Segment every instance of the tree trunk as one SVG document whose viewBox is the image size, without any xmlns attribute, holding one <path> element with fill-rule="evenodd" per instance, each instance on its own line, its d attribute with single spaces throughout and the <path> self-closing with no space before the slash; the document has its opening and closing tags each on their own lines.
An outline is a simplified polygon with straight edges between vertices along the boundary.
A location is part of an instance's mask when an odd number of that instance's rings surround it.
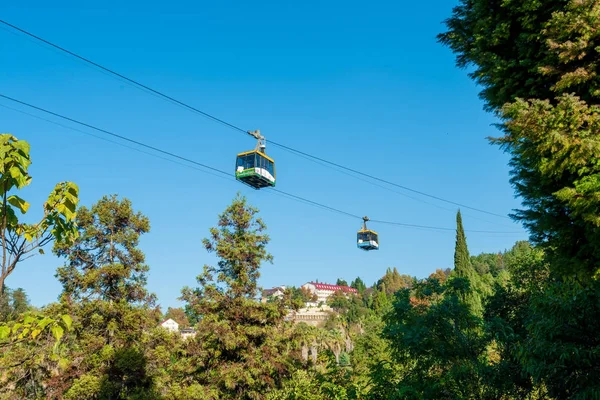
<svg viewBox="0 0 600 400">
<path fill-rule="evenodd" d="M 314 342 L 310 348 L 313 364 L 314 362 L 316 365 L 317 359 L 317 344 L 315 343 Z"/>
<path fill-rule="evenodd" d="M 349 336 L 347 336 L 345 342 L 345 344 L 346 352 L 349 353 L 353 350 L 353 343 Z"/>
<path fill-rule="evenodd" d="M 303 361 L 307 361 L 308 360 L 309 350 L 308 346 L 306 344 L 302 344 L 301 352 Z"/>
<path fill-rule="evenodd" d="M 339 359 L 341 352 L 341 347 L 337 342 L 333 347 L 333 352 L 336 360 L 336 364 L 340 365 L 339 364 Z"/>
</svg>

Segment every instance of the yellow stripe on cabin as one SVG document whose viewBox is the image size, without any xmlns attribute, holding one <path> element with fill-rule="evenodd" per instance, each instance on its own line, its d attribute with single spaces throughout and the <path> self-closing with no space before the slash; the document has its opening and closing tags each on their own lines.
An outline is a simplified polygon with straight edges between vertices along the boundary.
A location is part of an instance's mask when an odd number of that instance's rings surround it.
<svg viewBox="0 0 600 400">
<path fill-rule="evenodd" d="M 240 153 L 236 156 L 239 157 L 247 155 L 254 153 L 258 153 L 260 155 L 273 163 L 274 163 L 274 160 L 265 154 L 261 152 L 256 150 L 251 150 L 253 151 L 249 151 L 241 153 Z"/>
</svg>

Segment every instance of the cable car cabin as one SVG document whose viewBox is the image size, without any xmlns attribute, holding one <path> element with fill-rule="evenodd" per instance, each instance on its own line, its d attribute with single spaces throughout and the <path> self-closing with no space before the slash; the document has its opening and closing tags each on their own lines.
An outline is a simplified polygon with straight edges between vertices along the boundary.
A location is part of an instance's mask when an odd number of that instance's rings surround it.
<svg viewBox="0 0 600 400">
<path fill-rule="evenodd" d="M 236 162 L 236 179 L 241 181 L 257 189 L 268 187 L 274 187 L 276 177 L 274 160 L 259 150 L 253 150 L 238 154 Z"/>
<path fill-rule="evenodd" d="M 357 247 L 361 249 L 366 251 L 373 250 L 379 250 L 378 234 L 374 231 L 366 229 L 361 229 L 357 234 Z"/>
<path fill-rule="evenodd" d="M 378 234 L 374 231 L 368 229 L 366 224 L 369 219 L 366 215 L 363 219 L 363 224 L 362 229 L 358 231 L 357 236 L 357 247 L 366 251 L 373 250 L 379 250 Z"/>
</svg>

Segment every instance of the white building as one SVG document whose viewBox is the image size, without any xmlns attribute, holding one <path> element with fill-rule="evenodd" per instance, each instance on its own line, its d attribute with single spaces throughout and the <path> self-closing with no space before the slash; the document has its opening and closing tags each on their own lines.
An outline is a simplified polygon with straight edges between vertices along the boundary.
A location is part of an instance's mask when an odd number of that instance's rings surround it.
<svg viewBox="0 0 600 400">
<path fill-rule="evenodd" d="M 301 308 L 296 311 L 291 311 L 286 315 L 285 320 L 290 320 L 296 323 L 303 322 L 309 325 L 316 326 L 323 326 L 332 313 L 334 311 L 327 305 L 323 305 L 319 307 L 309 307 Z"/>
<path fill-rule="evenodd" d="M 308 282 L 301 287 L 308 290 L 312 293 L 317 295 L 317 301 L 314 303 L 318 304 L 322 302 L 326 303 L 328 298 L 337 291 L 341 291 L 347 294 L 349 293 L 356 294 L 358 293 L 357 289 L 347 286 L 334 285 L 330 284 L 312 282 Z"/>
<path fill-rule="evenodd" d="M 179 332 L 179 324 L 175 321 L 174 320 L 169 318 L 169 319 L 166 320 L 160 323 L 160 326 L 172 332 Z"/>
<path fill-rule="evenodd" d="M 269 289 L 264 290 L 262 291 L 262 295 L 261 302 L 265 304 L 270 297 L 282 298 L 284 294 L 286 287 L 284 286 L 278 286 L 280 287 L 276 287 Z"/>
<path fill-rule="evenodd" d="M 185 328 L 183 329 L 182 329 L 180 333 L 181 333 L 183 339 L 186 339 L 191 338 L 196 336 L 196 332 L 195 329 L 191 328 Z"/>
</svg>

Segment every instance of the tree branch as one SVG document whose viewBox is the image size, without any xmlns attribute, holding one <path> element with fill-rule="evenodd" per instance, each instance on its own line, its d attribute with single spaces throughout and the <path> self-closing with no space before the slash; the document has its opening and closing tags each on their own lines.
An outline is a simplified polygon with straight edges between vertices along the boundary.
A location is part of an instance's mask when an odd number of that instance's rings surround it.
<svg viewBox="0 0 600 400">
<path fill-rule="evenodd" d="M 7 216 L 6 210 L 7 212 L 7 181 L 5 181 L 3 185 L 3 199 L 2 210 L 3 214 L 2 223 L 2 232 L 0 233 L 2 240 L 3 255 L 2 266 L 2 270 L 0 286 L 0 294 L 4 294 L 4 280 L 8 274 L 7 275 L 6 264 L 7 261 L 6 256 L 7 251 L 6 238 Z"/>
</svg>

